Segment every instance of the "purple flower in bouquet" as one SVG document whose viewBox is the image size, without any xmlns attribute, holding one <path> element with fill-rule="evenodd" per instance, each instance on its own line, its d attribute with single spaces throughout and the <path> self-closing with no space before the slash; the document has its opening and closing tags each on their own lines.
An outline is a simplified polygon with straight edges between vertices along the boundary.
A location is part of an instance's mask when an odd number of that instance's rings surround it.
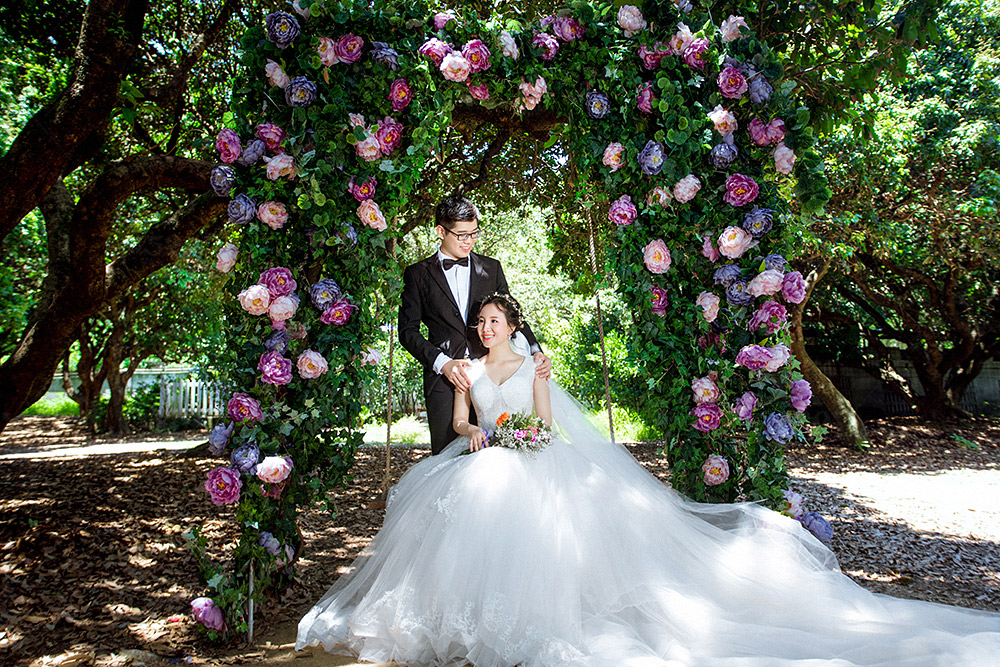
<svg viewBox="0 0 1000 667">
<path fill-rule="evenodd" d="M 796 271 L 785 274 L 783 280 L 782 289 L 782 293 L 786 301 L 794 304 L 798 304 L 804 301 L 806 293 L 806 285 L 801 273 Z"/>
<path fill-rule="evenodd" d="M 780 413 L 773 412 L 764 417 L 764 434 L 766 438 L 784 446 L 794 435 L 794 430 L 790 422 L 786 416 Z"/>
<path fill-rule="evenodd" d="M 358 202 L 362 202 L 374 198 L 376 190 L 377 181 L 373 176 L 369 176 L 364 182 L 358 184 L 352 176 L 348 187 L 349 191 Z"/>
<path fill-rule="evenodd" d="M 755 239 L 761 239 L 773 228 L 773 210 L 766 208 L 755 206 L 745 215 L 742 227 L 747 232 Z"/>
<path fill-rule="evenodd" d="M 221 161 L 225 163 L 233 163 L 239 156 L 242 149 L 238 135 L 232 130 L 227 128 L 220 131 L 216 138 L 215 147 L 219 153 Z"/>
<path fill-rule="evenodd" d="M 452 47 L 439 39 L 433 37 L 425 41 L 422 46 L 418 48 L 418 53 L 427 57 L 435 63 L 435 65 L 440 66 L 446 55 L 452 52 Z"/>
<path fill-rule="evenodd" d="M 335 53 L 339 61 L 345 63 L 349 64 L 357 62 L 362 56 L 364 41 L 362 38 L 351 33 L 347 33 L 338 39 L 335 46 Z"/>
<path fill-rule="evenodd" d="M 536 32 L 532 40 L 531 45 L 542 49 L 541 59 L 547 61 L 553 60 L 560 47 L 558 40 L 553 36 L 543 32 Z"/>
<path fill-rule="evenodd" d="M 750 391 L 746 391 L 737 401 L 733 407 L 734 411 L 739 419 L 746 422 L 751 421 L 753 417 L 753 413 L 757 405 L 758 400 L 755 394 Z"/>
<path fill-rule="evenodd" d="M 388 98 L 390 100 L 393 111 L 401 111 L 409 105 L 413 97 L 413 90 L 406 79 L 402 78 L 397 78 L 390 86 Z"/>
<path fill-rule="evenodd" d="M 622 195 L 619 199 L 612 203 L 610 207 L 608 216 L 610 221 L 616 224 L 624 226 L 632 224 L 638 215 L 638 212 L 629 195 Z"/>
<path fill-rule="evenodd" d="M 397 51 L 384 42 L 377 41 L 372 43 L 372 48 L 370 55 L 373 62 L 388 66 L 392 71 L 396 71 L 399 67 L 398 60 L 399 55 Z"/>
<path fill-rule="evenodd" d="M 248 442 L 235 449 L 231 456 L 231 461 L 232 467 L 241 473 L 248 473 L 253 474 L 254 469 L 260 458 L 260 453 L 257 444 L 253 442 Z"/>
<path fill-rule="evenodd" d="M 665 317 L 666 311 L 669 305 L 669 301 L 666 290 L 658 286 L 654 285 L 652 289 L 651 306 L 652 312 L 661 317 Z"/>
<path fill-rule="evenodd" d="M 272 122 L 266 122 L 256 126 L 255 131 L 255 136 L 264 141 L 268 150 L 272 152 L 278 152 L 281 144 L 287 136 L 287 134 L 284 129 Z"/>
<path fill-rule="evenodd" d="M 222 610 L 210 599 L 206 597 L 199 597 L 190 602 L 194 619 L 208 629 L 218 631 L 225 631 L 227 628 Z"/>
<path fill-rule="evenodd" d="M 458 23 L 456 15 L 453 11 L 448 11 L 446 12 L 436 12 L 433 18 L 434 29 L 438 31 L 444 29 L 448 22 L 454 20 Z"/>
<path fill-rule="evenodd" d="M 278 386 L 290 383 L 292 378 L 292 364 L 291 360 L 284 357 L 277 351 L 268 351 L 261 355 L 257 368 L 262 374 L 261 380 L 265 383 Z"/>
<path fill-rule="evenodd" d="M 702 466 L 703 478 L 704 483 L 708 486 L 715 486 L 724 483 L 729 477 L 730 471 L 728 463 L 725 458 L 717 454 L 713 454 L 708 457 Z"/>
<path fill-rule="evenodd" d="M 207 473 L 207 478 L 204 484 L 204 488 L 209 494 L 212 502 L 217 505 L 238 502 L 242 485 L 239 472 L 227 467 L 217 467 Z"/>
<path fill-rule="evenodd" d="M 729 304 L 736 307 L 747 306 L 754 302 L 754 297 L 748 290 L 750 279 L 742 277 L 731 281 L 726 290 L 726 299 Z"/>
<path fill-rule="evenodd" d="M 742 72 L 734 66 L 727 66 L 719 74 L 717 81 L 721 95 L 726 98 L 731 99 L 738 99 L 744 95 L 748 89 L 748 84 Z"/>
<path fill-rule="evenodd" d="M 721 421 L 723 414 L 722 410 L 715 403 L 700 403 L 693 408 L 689 413 L 697 419 L 693 425 L 695 429 L 704 432 L 709 432 L 716 429 L 721 425 Z"/>
<path fill-rule="evenodd" d="M 236 159 L 236 163 L 242 166 L 251 166 L 257 163 L 266 152 L 266 145 L 263 140 L 255 138 L 251 140 L 243 150 L 242 154 Z"/>
<path fill-rule="evenodd" d="M 317 92 L 316 84 L 303 76 L 296 76 L 290 80 L 284 90 L 285 94 L 285 100 L 288 105 L 294 107 L 309 107 L 315 100 Z"/>
<path fill-rule="evenodd" d="M 227 404 L 227 413 L 234 422 L 253 422 L 261 420 L 264 417 L 258 401 L 247 394 L 242 392 L 235 392 Z"/>
<path fill-rule="evenodd" d="M 770 335 L 782 328 L 787 320 L 787 311 L 785 307 L 773 300 L 768 300 L 757 310 L 751 318 L 748 324 L 749 331 L 755 331 L 762 326 L 766 326 L 767 333 Z"/>
<path fill-rule="evenodd" d="M 732 264 L 727 264 L 716 269 L 713 275 L 713 280 L 715 285 L 721 285 L 727 287 L 735 280 L 741 277 L 742 273 L 742 269 L 738 265 Z"/>
<path fill-rule="evenodd" d="M 726 169 L 738 158 L 738 148 L 733 144 L 723 142 L 713 147 L 709 154 L 708 159 L 709 164 L 718 169 Z"/>
<path fill-rule="evenodd" d="M 485 83 L 479 84 L 473 84 L 470 80 L 468 83 L 468 89 L 471 96 L 476 99 L 483 100 L 489 99 L 490 95 L 488 87 Z"/>
<path fill-rule="evenodd" d="M 726 192 L 722 199 L 734 207 L 742 206 L 755 200 L 758 195 L 759 191 L 757 184 L 751 177 L 737 173 L 729 176 L 725 182 Z"/>
<path fill-rule="evenodd" d="M 342 298 L 342 291 L 334 280 L 330 279 L 321 279 L 310 287 L 310 297 L 313 304 L 317 309 L 323 311 L 333 303 Z"/>
<path fill-rule="evenodd" d="M 553 22 L 553 31 L 558 38 L 565 42 L 570 42 L 576 40 L 584 34 L 584 28 L 574 17 L 568 16 L 558 16 Z"/>
<path fill-rule="evenodd" d="M 286 330 L 280 329 L 274 331 L 271 336 L 264 341 L 265 349 L 283 354 L 287 353 L 289 344 L 291 340 L 290 334 Z"/>
<path fill-rule="evenodd" d="M 346 324 L 349 320 L 352 314 L 358 307 L 350 303 L 346 299 L 341 298 L 331 304 L 325 309 L 320 318 L 321 322 L 325 324 L 331 324 L 339 326 Z"/>
<path fill-rule="evenodd" d="M 659 68 L 664 57 L 669 56 L 669 46 L 662 42 L 657 42 L 652 49 L 644 45 L 638 46 L 637 54 L 645 69 L 650 71 Z"/>
<path fill-rule="evenodd" d="M 765 367 L 772 359 L 772 355 L 770 349 L 756 344 L 751 344 L 743 347 L 737 355 L 735 362 L 738 366 L 742 366 L 751 370 L 759 370 Z"/>
<path fill-rule="evenodd" d="M 773 88 L 762 75 L 757 74 L 751 78 L 749 85 L 749 98 L 753 104 L 758 105 L 767 103 L 770 97 L 773 92 Z"/>
<path fill-rule="evenodd" d="M 283 11 L 276 11 L 269 14 L 265 17 L 265 26 L 267 39 L 280 49 L 284 49 L 288 47 L 300 33 L 300 27 L 296 19 L 291 15 Z"/>
<path fill-rule="evenodd" d="M 766 256 L 763 261 L 766 270 L 774 270 L 783 272 L 787 264 L 787 262 L 783 256 L 779 254 L 774 253 Z"/>
<path fill-rule="evenodd" d="M 270 554 L 275 556 L 279 553 L 280 547 L 280 542 L 269 532 L 262 532 L 259 537 L 258 542 L 258 546 L 262 547 Z"/>
<path fill-rule="evenodd" d="M 490 59 L 491 53 L 486 45 L 480 39 L 474 39 L 466 43 L 462 49 L 462 55 L 470 64 L 472 72 L 478 72 L 490 69 L 491 65 Z"/>
<path fill-rule="evenodd" d="M 214 456 L 218 456 L 222 454 L 233 432 L 235 424 L 231 422 L 228 426 L 224 424 L 216 424 L 208 436 L 209 448 L 210 453 Z"/>
<path fill-rule="evenodd" d="M 266 270 L 260 274 L 258 283 L 267 287 L 272 298 L 291 295 L 296 291 L 297 285 L 290 270 L 284 267 L 275 267 Z"/>
<path fill-rule="evenodd" d="M 792 382 L 790 386 L 790 398 L 792 407 L 799 412 L 805 412 L 811 402 L 812 396 L 811 385 L 806 379 L 800 379 Z"/>
<path fill-rule="evenodd" d="M 601 119 L 606 115 L 610 108 L 610 102 L 607 96 L 602 93 L 595 91 L 591 91 L 586 94 L 585 109 L 586 115 L 592 119 Z"/>
<path fill-rule="evenodd" d="M 235 185 L 235 172 L 231 167 L 224 165 L 217 165 L 210 173 L 210 184 L 215 194 L 221 197 L 228 197 L 232 189 Z"/>
<path fill-rule="evenodd" d="M 639 86 L 636 101 L 637 108 L 644 113 L 649 114 L 653 112 L 652 103 L 656 100 L 651 82 L 646 82 Z"/>
<path fill-rule="evenodd" d="M 695 38 L 687 47 L 684 51 L 683 56 L 686 64 L 693 69 L 702 70 L 706 66 L 705 53 L 709 47 L 708 40 L 701 38 Z"/>
<path fill-rule="evenodd" d="M 378 125 L 375 133 L 382 155 L 389 156 L 396 148 L 399 144 L 402 137 L 403 125 L 397 122 L 387 115 Z"/>
<path fill-rule="evenodd" d="M 802 514 L 799 520 L 802 524 L 804 528 L 814 535 L 817 539 L 824 543 L 829 542 L 833 536 L 833 528 L 825 518 L 815 512 L 810 511 Z"/>
<path fill-rule="evenodd" d="M 647 175 L 657 175 L 662 171 L 664 158 L 664 147 L 660 142 L 649 140 L 638 155 L 638 162 L 643 173 Z"/>
<path fill-rule="evenodd" d="M 241 225 L 249 223 L 256 215 L 257 205 L 254 199 L 245 194 L 239 194 L 228 203 L 227 211 L 230 222 Z"/>
</svg>

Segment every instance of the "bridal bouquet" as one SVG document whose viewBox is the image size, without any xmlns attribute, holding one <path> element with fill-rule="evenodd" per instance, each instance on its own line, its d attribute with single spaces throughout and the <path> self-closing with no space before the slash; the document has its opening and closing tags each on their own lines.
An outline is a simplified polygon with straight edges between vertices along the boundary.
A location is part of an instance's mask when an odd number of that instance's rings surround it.
<svg viewBox="0 0 1000 667">
<path fill-rule="evenodd" d="M 489 435 L 488 442 L 489 446 L 498 446 L 521 451 L 534 455 L 549 445 L 552 438 L 550 428 L 543 423 L 541 419 L 530 415 L 518 413 L 513 415 L 505 412 L 497 420 L 497 429 Z"/>
</svg>

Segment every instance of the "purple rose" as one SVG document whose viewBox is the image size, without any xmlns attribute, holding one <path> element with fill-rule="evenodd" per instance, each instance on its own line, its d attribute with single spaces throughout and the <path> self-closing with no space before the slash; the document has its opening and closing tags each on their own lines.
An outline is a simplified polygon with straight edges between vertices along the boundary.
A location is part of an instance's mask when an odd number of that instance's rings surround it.
<svg viewBox="0 0 1000 667">
<path fill-rule="evenodd" d="M 214 426 L 208 437 L 208 441 L 210 446 L 209 451 L 214 456 L 218 456 L 222 454 L 234 430 L 235 424 L 231 422 L 228 426 L 224 424 L 218 424 Z"/>
<path fill-rule="evenodd" d="M 352 176 L 348 189 L 354 198 L 359 202 L 365 201 L 371 199 L 375 196 L 377 181 L 373 176 L 369 176 L 363 183 L 357 184 Z"/>
<path fill-rule="evenodd" d="M 490 59 L 491 53 L 485 44 L 480 39 L 474 39 L 466 43 L 462 49 L 462 56 L 470 63 L 472 72 L 478 72 L 490 69 L 491 65 Z"/>
<path fill-rule="evenodd" d="M 291 382 L 292 378 L 292 361 L 284 357 L 277 351 L 269 351 L 261 355 L 257 368 L 262 374 L 261 380 L 265 383 L 275 385 L 285 385 Z"/>
<path fill-rule="evenodd" d="M 270 554 L 276 556 L 280 550 L 280 542 L 269 532 L 262 532 L 259 537 L 258 542 L 258 546 L 262 547 Z"/>
<path fill-rule="evenodd" d="M 695 429 L 705 433 L 716 429 L 721 425 L 721 421 L 723 414 L 721 409 L 715 403 L 700 403 L 693 408 L 689 413 L 697 419 L 693 425 Z"/>
<path fill-rule="evenodd" d="M 468 89 L 471 96 L 476 99 L 483 100 L 489 99 L 489 90 L 486 83 L 474 85 L 470 80 L 468 83 Z"/>
<path fill-rule="evenodd" d="M 770 209 L 755 206 L 745 215 L 742 227 L 747 232 L 755 239 L 761 239 L 773 228 L 773 217 L 774 211 Z"/>
<path fill-rule="evenodd" d="M 759 345 L 751 344 L 743 347 L 737 355 L 735 363 L 751 370 L 758 370 L 763 368 L 773 359 L 769 349 Z"/>
<path fill-rule="evenodd" d="M 191 602 L 192 613 L 196 621 L 200 623 L 206 628 L 210 630 L 221 631 L 225 631 L 227 628 L 222 610 L 214 604 L 211 599 L 204 597 L 199 597 Z"/>
<path fill-rule="evenodd" d="M 341 298 L 331 304 L 325 309 L 320 318 L 322 323 L 340 326 L 346 324 L 349 320 L 352 314 L 358 307 L 350 303 L 346 299 Z"/>
<path fill-rule="evenodd" d="M 652 286 L 651 308 L 653 313 L 663 318 L 669 305 L 669 301 L 666 290 L 658 286 Z"/>
<path fill-rule="evenodd" d="M 381 153 L 385 156 L 389 156 L 394 151 L 401 141 L 402 137 L 403 125 L 394 120 L 390 117 L 386 116 L 383 120 L 379 122 L 375 135 L 378 141 Z"/>
<path fill-rule="evenodd" d="M 747 306 L 753 303 L 755 298 L 747 289 L 751 279 L 742 277 L 733 280 L 726 288 L 726 298 L 728 303 L 733 306 Z"/>
<path fill-rule="evenodd" d="M 258 446 L 253 442 L 248 442 L 235 449 L 231 456 L 231 461 L 232 467 L 241 473 L 253 474 L 255 468 L 260 458 L 260 454 Z"/>
<path fill-rule="evenodd" d="M 587 116 L 593 119 L 601 119 L 606 115 L 610 108 L 610 102 L 607 96 L 602 93 L 594 91 L 591 91 L 586 94 L 585 109 Z"/>
<path fill-rule="evenodd" d="M 706 62 L 704 58 L 705 51 L 709 49 L 709 44 L 708 40 L 701 38 L 696 38 L 687 47 L 684 52 L 683 57 L 687 65 L 693 69 L 701 70 L 705 68 Z"/>
<path fill-rule="evenodd" d="M 289 81 L 284 90 L 286 103 L 292 107 L 308 107 L 315 101 L 317 90 L 316 84 L 309 80 L 303 76 L 296 76 Z"/>
<path fill-rule="evenodd" d="M 336 282 L 331 279 L 322 279 L 310 287 L 310 297 L 314 306 L 321 311 L 325 310 L 328 306 L 342 298 L 342 292 Z"/>
<path fill-rule="evenodd" d="M 759 190 L 757 184 L 751 177 L 737 173 L 729 176 L 725 182 L 726 192 L 723 197 L 724 201 L 735 207 L 743 206 L 755 200 L 759 194 Z"/>
<path fill-rule="evenodd" d="M 239 472 L 227 467 L 218 467 L 208 472 L 204 487 L 209 494 L 212 502 L 217 505 L 238 502 L 242 485 Z"/>
<path fill-rule="evenodd" d="M 546 33 L 540 33 L 536 32 L 531 44 L 544 50 L 541 56 L 542 60 L 551 61 L 555 56 L 559 49 L 559 43 L 556 38 Z"/>
<path fill-rule="evenodd" d="M 708 159 L 709 164 L 718 169 L 726 169 L 738 158 L 738 148 L 733 144 L 723 142 L 714 146 L 710 152 Z"/>
<path fill-rule="evenodd" d="M 392 71 L 396 71 L 399 66 L 398 61 L 399 53 L 394 49 L 389 47 L 387 43 L 377 41 L 372 43 L 372 48 L 370 56 L 373 62 L 388 66 Z"/>
<path fill-rule="evenodd" d="M 784 306 L 772 300 L 767 300 L 754 314 L 748 324 L 749 331 L 756 331 L 760 326 L 765 326 L 769 335 L 780 329 L 787 322 L 787 311 Z"/>
<path fill-rule="evenodd" d="M 344 222 L 341 226 L 339 232 L 334 236 L 346 246 L 350 248 L 356 247 L 358 240 L 358 236 L 354 227 L 348 222 Z"/>
<path fill-rule="evenodd" d="M 257 205 L 255 200 L 245 194 L 239 194 L 229 202 L 227 209 L 230 222 L 241 225 L 247 224 L 256 217 Z"/>
<path fill-rule="evenodd" d="M 722 96 L 729 99 L 739 99 L 748 89 L 748 84 L 743 74 L 736 67 L 730 66 L 726 66 L 720 73 L 717 80 L 718 85 Z"/>
<path fill-rule="evenodd" d="M 637 107 L 641 111 L 648 114 L 652 113 L 652 103 L 656 101 L 651 82 L 647 82 L 639 86 L 636 101 Z"/>
<path fill-rule="evenodd" d="M 264 141 L 268 150 L 272 152 L 279 152 L 281 142 L 288 136 L 284 129 L 272 122 L 266 122 L 256 126 L 255 131 L 255 136 Z"/>
<path fill-rule="evenodd" d="M 584 28 L 576 19 L 570 16 L 560 16 L 555 18 L 552 24 L 555 35 L 561 40 L 565 42 L 570 42 L 575 40 L 584 34 Z"/>
<path fill-rule="evenodd" d="M 418 49 L 419 53 L 429 58 L 438 66 L 440 66 L 445 56 L 453 51 L 452 47 L 448 44 L 436 38 L 431 37 Z"/>
<path fill-rule="evenodd" d="M 434 29 L 439 31 L 445 28 L 448 22 L 455 20 L 457 24 L 457 16 L 451 11 L 446 12 L 436 12 L 433 18 Z"/>
<path fill-rule="evenodd" d="M 811 511 L 803 513 L 799 520 L 805 528 L 823 543 L 829 542 L 833 536 L 833 529 L 827 520 L 817 513 Z"/>
<path fill-rule="evenodd" d="M 638 48 L 637 54 L 643 65 L 646 70 L 654 70 L 660 67 L 662 59 L 670 54 L 669 45 L 658 41 L 652 49 L 642 45 Z"/>
<path fill-rule="evenodd" d="M 740 397 L 734 406 L 734 411 L 740 420 L 747 422 L 752 420 L 754 411 L 758 402 L 756 395 L 752 391 L 747 391 Z"/>
<path fill-rule="evenodd" d="M 756 74 L 751 79 L 749 83 L 749 96 L 752 103 L 756 105 L 766 104 L 773 92 L 773 88 L 762 75 Z"/>
<path fill-rule="evenodd" d="M 242 166 L 251 166 L 257 163 L 266 152 L 266 143 L 260 139 L 255 138 L 248 143 L 241 155 L 237 158 L 236 163 Z"/>
<path fill-rule="evenodd" d="M 608 216 L 610 221 L 618 225 L 626 226 L 632 223 L 637 218 L 638 212 L 629 195 L 622 195 L 619 199 L 612 203 L 610 207 Z"/>
<path fill-rule="evenodd" d="M 234 422 L 253 422 L 261 420 L 264 417 L 258 401 L 247 394 L 242 392 L 235 392 L 227 404 L 227 413 Z"/>
<path fill-rule="evenodd" d="M 287 353 L 289 344 L 291 340 L 290 334 L 284 329 L 280 329 L 274 331 L 270 337 L 264 341 L 265 350 L 276 351 L 282 354 Z"/>
<path fill-rule="evenodd" d="M 276 11 L 266 15 L 265 22 L 267 39 L 280 49 L 286 49 L 300 33 L 300 28 L 296 19 L 291 15 L 282 11 Z"/>
<path fill-rule="evenodd" d="M 402 78 L 397 78 L 390 86 L 388 98 L 390 100 L 393 111 L 401 111 L 409 105 L 413 97 L 413 90 L 406 79 Z"/>
<path fill-rule="evenodd" d="M 649 140 L 640 152 L 638 156 L 638 161 L 641 169 L 644 174 L 654 176 L 658 174 L 662 171 L 664 158 L 664 147 L 660 142 Z"/>
<path fill-rule="evenodd" d="M 362 38 L 351 33 L 347 33 L 338 39 L 334 47 L 334 51 L 339 61 L 345 63 L 351 64 L 357 62 L 362 56 L 364 41 Z"/>
<path fill-rule="evenodd" d="M 258 283 L 267 287 L 272 299 L 281 296 L 288 296 L 293 294 L 297 288 L 297 284 L 292 275 L 289 269 L 282 267 L 275 267 L 264 271 L 260 274 Z"/>
<path fill-rule="evenodd" d="M 766 438 L 784 446 L 794 436 L 794 430 L 790 422 L 786 416 L 780 413 L 773 412 L 764 417 L 764 434 Z"/>
<path fill-rule="evenodd" d="M 804 412 L 811 402 L 812 397 L 811 386 L 807 380 L 801 379 L 792 382 L 790 386 L 790 398 L 792 407 L 799 412 Z"/>
<path fill-rule="evenodd" d="M 804 301 L 806 294 L 806 285 L 801 273 L 797 271 L 788 273 L 783 277 L 782 294 L 786 301 L 794 304 L 798 304 Z"/>
<path fill-rule="evenodd" d="M 782 255 L 774 253 L 766 256 L 763 261 L 764 262 L 765 270 L 774 270 L 784 272 L 787 262 Z"/>
<path fill-rule="evenodd" d="M 713 280 L 715 285 L 721 285 L 727 287 L 735 280 L 741 277 L 742 271 L 738 265 L 732 264 L 727 264 L 716 269 L 713 275 Z"/>
<path fill-rule="evenodd" d="M 238 135 L 232 129 L 226 128 L 219 132 L 216 139 L 215 146 L 220 155 L 220 160 L 225 163 L 233 163 L 239 156 L 242 149 Z"/>
<path fill-rule="evenodd" d="M 235 185 L 235 172 L 231 167 L 224 165 L 217 165 L 210 173 L 210 184 L 215 194 L 221 197 L 228 197 L 232 189 Z"/>
<path fill-rule="evenodd" d="M 766 136 L 769 144 L 774 144 L 782 142 L 784 139 L 786 132 L 785 124 L 783 120 L 778 118 L 771 120 L 766 127 Z"/>
</svg>

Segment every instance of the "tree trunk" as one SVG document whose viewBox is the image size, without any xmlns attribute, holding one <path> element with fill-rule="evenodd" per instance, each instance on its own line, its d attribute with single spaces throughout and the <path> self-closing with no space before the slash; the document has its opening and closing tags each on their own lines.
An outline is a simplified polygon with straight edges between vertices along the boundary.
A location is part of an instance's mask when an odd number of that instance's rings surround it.
<svg viewBox="0 0 1000 667">
<path fill-rule="evenodd" d="M 106 345 L 102 368 L 105 372 L 109 386 L 110 394 L 106 412 L 106 430 L 109 434 L 117 436 L 126 435 L 129 431 L 128 424 L 123 412 L 125 397 L 126 382 L 124 382 L 121 370 L 123 341 L 127 325 L 120 321 L 120 311 L 115 305 L 111 307 L 111 318 L 113 325 L 111 335 Z"/>
<path fill-rule="evenodd" d="M 830 413 L 846 442 L 855 448 L 863 449 L 869 445 L 869 436 L 864 424 L 850 402 L 835 386 L 832 382 L 816 365 L 806 351 L 802 326 L 802 314 L 814 288 L 829 269 L 830 260 L 824 260 L 822 266 L 808 275 L 806 296 L 802 303 L 790 308 L 791 322 L 791 350 L 800 363 L 803 375 L 810 384 L 814 394 L 819 397 Z"/>
</svg>

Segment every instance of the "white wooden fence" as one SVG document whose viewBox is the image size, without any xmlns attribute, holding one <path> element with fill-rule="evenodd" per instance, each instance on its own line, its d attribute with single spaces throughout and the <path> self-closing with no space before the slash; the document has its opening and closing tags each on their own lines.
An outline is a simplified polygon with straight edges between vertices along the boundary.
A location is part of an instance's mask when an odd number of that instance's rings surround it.
<svg viewBox="0 0 1000 667">
<path fill-rule="evenodd" d="M 214 417 L 222 415 L 225 410 L 225 401 L 221 386 L 195 379 L 176 379 L 162 382 L 160 386 L 160 417 Z"/>
</svg>

